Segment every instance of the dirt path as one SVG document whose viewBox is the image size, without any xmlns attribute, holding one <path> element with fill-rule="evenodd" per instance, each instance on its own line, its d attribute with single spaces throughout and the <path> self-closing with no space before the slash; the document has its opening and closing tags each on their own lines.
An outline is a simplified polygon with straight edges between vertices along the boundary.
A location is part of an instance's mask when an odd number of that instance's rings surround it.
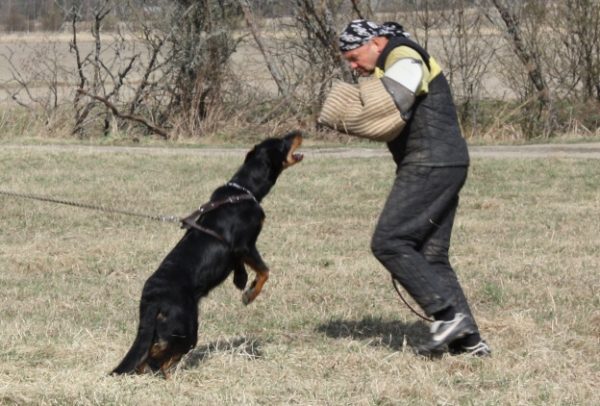
<svg viewBox="0 0 600 406">
<path fill-rule="evenodd" d="M 476 158 L 480 157 L 493 158 L 530 158 L 553 157 L 564 157 L 590 159 L 600 159 L 600 143 L 587 143 L 585 144 L 545 144 L 518 146 L 473 146 L 469 147 L 471 157 Z M 384 148 L 371 149 L 363 148 L 334 148 L 330 149 L 309 150 L 312 155 L 324 155 L 340 157 L 370 157 L 389 156 L 389 152 Z"/>
<path fill-rule="evenodd" d="M 529 158 L 552 157 L 564 157 L 588 159 L 600 159 L 600 142 L 594 143 L 572 144 L 544 144 L 517 146 L 498 146 L 470 147 L 471 156 L 476 157 L 509 158 Z"/>
<path fill-rule="evenodd" d="M 518 146 L 473 146 L 469 148 L 471 157 L 476 158 L 482 157 L 491 158 L 530 158 L 557 157 L 585 159 L 600 159 L 600 143 L 585 143 L 581 144 L 541 144 Z M 169 148 L 147 147 L 96 146 L 50 145 L 24 146 L 20 145 L 2 145 L 0 148 L 5 149 L 64 151 L 71 150 L 75 151 L 102 152 L 116 152 L 170 154 L 179 155 L 184 154 L 226 156 L 242 156 L 247 153 L 247 149 L 235 148 L 230 149 L 218 148 Z M 384 148 L 349 148 L 345 147 L 327 148 L 302 148 L 302 152 L 307 156 L 327 156 L 339 158 L 374 157 L 387 157 L 390 153 Z"/>
</svg>

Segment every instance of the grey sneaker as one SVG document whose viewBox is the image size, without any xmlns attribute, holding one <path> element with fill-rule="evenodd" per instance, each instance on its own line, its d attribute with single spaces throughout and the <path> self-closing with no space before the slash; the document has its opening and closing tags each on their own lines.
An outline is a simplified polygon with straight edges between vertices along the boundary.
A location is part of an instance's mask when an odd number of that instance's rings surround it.
<svg viewBox="0 0 600 406">
<path fill-rule="evenodd" d="M 470 317 L 462 313 L 457 313 L 454 319 L 450 321 L 435 321 L 432 325 L 430 330 L 431 334 L 430 339 L 416 350 L 417 354 L 424 356 L 433 356 L 440 352 L 445 346 L 458 339 L 465 336 L 465 335 L 474 333 L 475 331 L 474 323 Z"/>
<path fill-rule="evenodd" d="M 483 357 L 487 357 L 492 355 L 492 351 L 490 346 L 483 338 L 480 342 L 472 346 L 462 346 L 464 345 L 452 346 L 450 349 L 453 355 L 469 355 Z"/>
</svg>

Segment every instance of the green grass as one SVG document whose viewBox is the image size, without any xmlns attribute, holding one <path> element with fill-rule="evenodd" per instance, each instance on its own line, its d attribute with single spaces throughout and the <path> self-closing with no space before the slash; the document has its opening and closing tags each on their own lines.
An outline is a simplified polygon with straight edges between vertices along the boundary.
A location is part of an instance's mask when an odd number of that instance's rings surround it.
<svg viewBox="0 0 600 406">
<path fill-rule="evenodd" d="M 394 168 L 390 158 L 346 159 L 312 156 L 307 148 L 305 161 L 283 173 L 271 194 L 262 202 L 268 218 L 257 245 L 273 274 L 258 301 L 244 308 L 240 295 L 229 279 L 202 302 L 198 346 L 177 369 L 172 383 L 151 375 L 109 378 L 104 375 L 120 361 L 132 342 L 137 328 L 137 308 L 142 285 L 183 233 L 176 225 L 0 195 L 0 405 L 145 405 L 152 404 L 203 405 L 408 405 L 437 404 L 468 405 L 592 405 L 600 397 L 599 308 L 600 161 L 560 159 L 528 160 L 474 160 L 457 218 L 450 256 L 484 334 L 494 349 L 493 359 L 449 357 L 430 362 L 415 357 L 410 349 L 426 335 L 428 328 L 400 303 L 386 272 L 370 254 L 370 236 L 393 179 Z M 95 150 L 42 150 L 25 147 L 21 149 L 0 149 L 0 189 L 38 194 L 154 214 L 185 215 L 206 201 L 214 188 L 226 182 L 240 164 L 243 157 L 131 152 L 100 153 Z"/>
</svg>

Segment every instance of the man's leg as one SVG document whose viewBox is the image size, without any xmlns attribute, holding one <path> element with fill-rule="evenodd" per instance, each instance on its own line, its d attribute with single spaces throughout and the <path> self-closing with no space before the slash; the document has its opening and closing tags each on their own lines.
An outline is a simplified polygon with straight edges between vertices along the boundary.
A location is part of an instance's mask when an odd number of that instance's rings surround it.
<svg viewBox="0 0 600 406">
<path fill-rule="evenodd" d="M 466 167 L 437 168 L 413 166 L 405 166 L 399 170 L 391 192 L 380 217 L 372 241 L 372 250 L 375 256 L 402 285 L 428 315 L 448 320 L 448 324 L 433 324 L 438 331 L 432 333 L 433 344 L 429 343 L 432 350 L 467 334 L 475 332 L 476 328 L 469 315 L 456 315 L 454 285 L 447 286 L 446 278 L 439 274 L 438 266 L 430 264 L 422 252 L 424 245 L 439 229 L 439 223 L 450 220 L 448 235 L 449 237 L 457 203 L 457 196 L 465 181 L 467 171 Z"/>
<path fill-rule="evenodd" d="M 464 292 L 450 263 L 448 253 L 450 245 L 451 235 L 458 202 L 458 196 L 457 195 L 455 201 L 450 204 L 446 216 L 440 219 L 439 223 L 422 247 L 421 252 L 431 266 L 435 268 L 436 272 L 448 288 L 452 296 L 451 301 L 455 309 L 455 312 L 464 314 L 468 316 L 473 320 L 474 332 L 449 344 L 450 350 L 457 353 L 468 352 L 472 352 L 478 355 L 489 355 L 491 351 L 490 347 L 482 339 L 480 335 L 474 318 Z"/>
<path fill-rule="evenodd" d="M 458 202 L 458 195 L 453 200 L 449 202 L 445 216 L 439 218 L 439 223 L 436 223 L 427 239 L 422 246 L 420 252 L 438 276 L 448 288 L 450 295 L 449 299 L 451 303 L 456 309 L 456 311 L 467 315 L 474 319 L 466 298 L 455 273 L 449 261 L 449 250 L 452 230 Z"/>
<path fill-rule="evenodd" d="M 375 256 L 402 285 L 429 316 L 453 304 L 453 293 L 439 275 L 436 265 L 430 264 L 422 251 L 427 241 L 439 231 L 439 223 L 444 221 L 450 223 L 447 227 L 451 228 L 457 204 L 457 196 L 466 178 L 467 168 L 460 167 L 440 168 L 417 166 L 405 166 L 399 170 L 392 189 L 381 214 L 372 239 L 372 250 Z M 445 235 L 450 236 L 452 230 L 447 230 Z"/>
</svg>

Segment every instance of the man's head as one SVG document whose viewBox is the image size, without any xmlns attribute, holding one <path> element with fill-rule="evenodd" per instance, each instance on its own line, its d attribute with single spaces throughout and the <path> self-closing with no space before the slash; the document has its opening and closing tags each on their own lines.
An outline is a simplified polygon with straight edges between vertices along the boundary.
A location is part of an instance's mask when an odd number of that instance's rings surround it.
<svg viewBox="0 0 600 406">
<path fill-rule="evenodd" d="M 362 76 L 369 76 L 374 72 L 376 65 L 378 59 L 388 41 L 387 37 L 373 37 L 365 44 L 342 54 L 342 56 L 348 63 L 351 69 L 355 70 Z"/>
<path fill-rule="evenodd" d="M 339 39 L 339 47 L 343 57 L 349 64 L 351 69 L 355 70 L 363 76 L 367 76 L 373 73 L 376 66 L 377 60 L 387 44 L 389 37 L 396 36 L 402 36 L 409 37 L 408 33 L 404 31 L 402 26 L 393 22 L 387 22 L 380 25 L 368 20 L 358 19 L 351 22 L 343 31 Z"/>
</svg>

